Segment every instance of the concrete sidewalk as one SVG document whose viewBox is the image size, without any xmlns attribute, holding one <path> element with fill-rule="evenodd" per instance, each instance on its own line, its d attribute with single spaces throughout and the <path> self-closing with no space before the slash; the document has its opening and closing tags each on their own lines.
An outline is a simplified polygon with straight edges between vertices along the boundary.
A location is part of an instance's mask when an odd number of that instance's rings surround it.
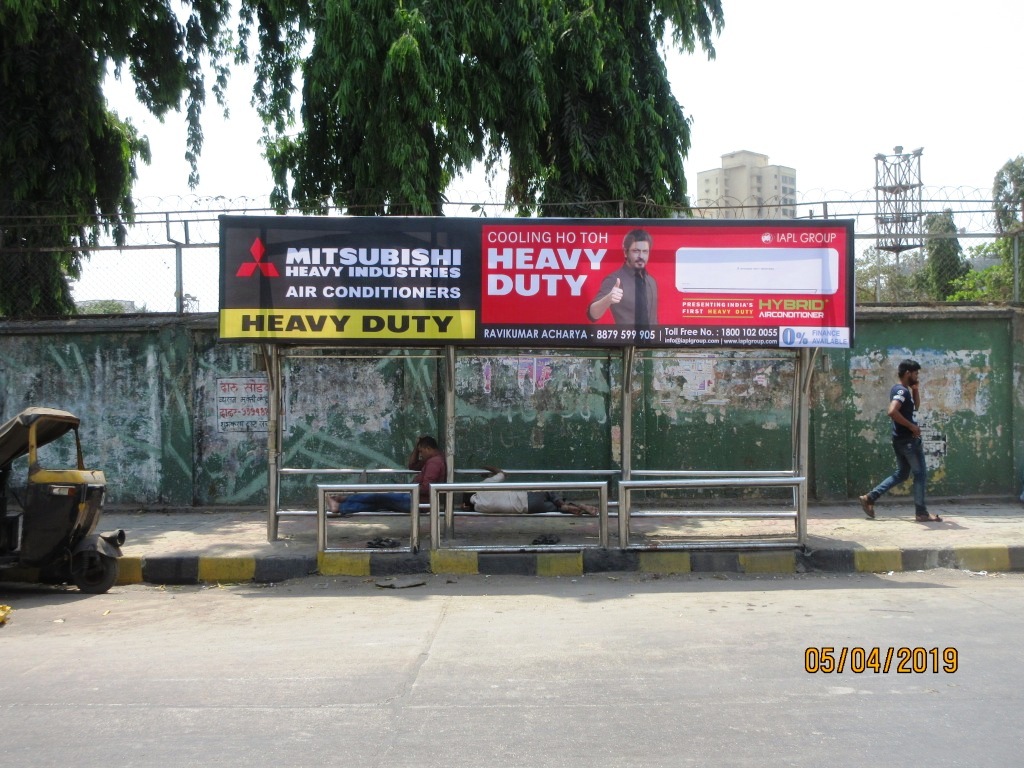
<svg viewBox="0 0 1024 768">
<path fill-rule="evenodd" d="M 123 528 L 127 534 L 118 583 L 274 582 L 315 573 L 327 575 L 390 576 L 435 573 L 476 573 L 569 576 L 600 572 L 633 571 L 656 573 L 707 572 L 762 573 L 825 572 L 885 572 L 945 567 L 981 571 L 1024 570 L 1024 505 L 1015 499 L 987 500 L 950 499 L 930 502 L 931 511 L 943 517 L 943 523 L 916 523 L 911 505 L 896 499 L 878 503 L 876 520 L 867 520 L 856 503 L 810 506 L 806 547 L 752 549 L 736 539 L 735 545 L 721 543 L 753 532 L 732 521 L 637 521 L 630 542 L 646 549 L 617 550 L 614 529 L 609 550 L 598 547 L 596 519 L 565 516 L 457 517 L 455 544 L 469 548 L 430 550 L 429 519 L 421 516 L 419 552 L 409 552 L 410 522 L 407 516 L 358 516 L 328 519 L 328 548 L 344 550 L 318 554 L 315 516 L 284 516 L 279 519 L 278 539 L 268 542 L 266 511 L 106 511 L 99 527 L 102 532 Z M 762 540 L 794 535 L 791 521 L 764 521 L 755 533 Z M 491 552 L 473 551 L 483 542 L 500 542 L 519 551 Z M 368 548 L 367 543 L 381 537 L 393 538 L 400 546 L 393 550 Z M 559 547 L 531 546 L 543 534 L 558 536 Z M 666 542 L 693 544 L 689 549 L 666 548 Z M 701 547 L 701 541 L 716 540 L 714 548 Z"/>
</svg>

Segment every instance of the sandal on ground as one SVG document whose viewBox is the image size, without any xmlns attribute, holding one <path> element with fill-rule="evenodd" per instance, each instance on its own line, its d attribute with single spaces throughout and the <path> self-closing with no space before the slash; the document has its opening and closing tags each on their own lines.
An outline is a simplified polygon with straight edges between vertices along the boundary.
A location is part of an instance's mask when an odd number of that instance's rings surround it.
<svg viewBox="0 0 1024 768">
<path fill-rule="evenodd" d="M 556 535 L 550 534 L 542 534 L 532 541 L 532 545 L 551 545 L 560 543 L 560 538 Z"/>
<path fill-rule="evenodd" d="M 923 513 L 921 514 L 916 514 L 914 519 L 918 522 L 942 522 L 942 518 L 937 515 L 931 515 L 928 513 Z"/>
<path fill-rule="evenodd" d="M 858 498 L 865 514 L 870 520 L 875 518 L 874 504 L 868 495 L 863 495 Z"/>
<path fill-rule="evenodd" d="M 394 548 L 399 546 L 399 542 L 393 538 L 383 537 L 377 537 L 367 542 L 366 546 L 369 548 L 381 549 L 388 548 Z"/>
</svg>

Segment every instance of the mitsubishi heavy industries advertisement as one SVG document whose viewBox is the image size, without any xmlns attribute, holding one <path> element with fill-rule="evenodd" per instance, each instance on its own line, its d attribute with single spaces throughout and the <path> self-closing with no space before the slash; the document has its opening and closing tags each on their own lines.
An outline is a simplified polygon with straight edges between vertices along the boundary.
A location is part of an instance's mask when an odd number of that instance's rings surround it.
<svg viewBox="0 0 1024 768">
<path fill-rule="evenodd" d="M 845 220 L 718 221 L 667 219 L 471 219 L 449 218 L 221 216 L 220 339 L 229 341 L 346 346 L 610 347 L 693 348 L 851 347 L 854 334 L 853 223 Z"/>
</svg>

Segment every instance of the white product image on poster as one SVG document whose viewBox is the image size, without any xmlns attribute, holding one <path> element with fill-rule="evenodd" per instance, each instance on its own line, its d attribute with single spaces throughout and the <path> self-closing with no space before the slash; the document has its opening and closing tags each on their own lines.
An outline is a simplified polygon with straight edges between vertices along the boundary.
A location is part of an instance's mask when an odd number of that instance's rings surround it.
<svg viewBox="0 0 1024 768">
<path fill-rule="evenodd" d="M 835 294 L 838 289 L 839 255 L 835 249 L 827 248 L 681 248 L 676 251 L 676 289 L 683 293 L 721 293 L 800 294 L 823 295 Z"/>
</svg>

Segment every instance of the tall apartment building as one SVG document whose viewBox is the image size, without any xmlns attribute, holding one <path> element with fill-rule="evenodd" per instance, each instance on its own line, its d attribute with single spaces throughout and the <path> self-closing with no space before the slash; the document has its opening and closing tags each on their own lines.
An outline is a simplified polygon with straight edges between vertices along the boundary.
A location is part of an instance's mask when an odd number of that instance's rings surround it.
<svg viewBox="0 0 1024 768">
<path fill-rule="evenodd" d="M 702 209 L 699 214 L 706 218 L 727 219 L 796 219 L 796 172 L 793 168 L 768 164 L 769 156 L 749 151 L 739 151 L 721 155 L 722 167 L 697 173 L 697 193 L 690 196 L 693 207 Z"/>
</svg>

